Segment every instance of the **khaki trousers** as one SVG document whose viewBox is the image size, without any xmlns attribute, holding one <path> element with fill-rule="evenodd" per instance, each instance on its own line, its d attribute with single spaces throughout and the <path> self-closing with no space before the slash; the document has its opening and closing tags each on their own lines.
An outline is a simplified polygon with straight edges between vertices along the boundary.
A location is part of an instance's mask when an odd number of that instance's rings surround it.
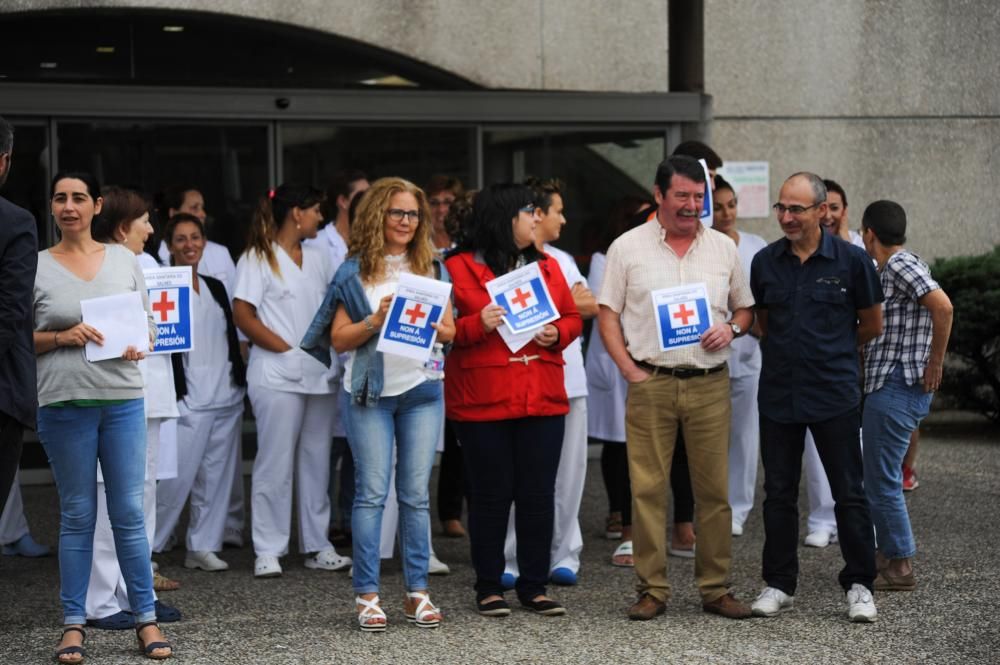
<svg viewBox="0 0 1000 665">
<path fill-rule="evenodd" d="M 629 385 L 626 407 L 626 432 L 629 469 L 633 498 L 633 541 L 635 570 L 638 577 L 637 590 L 664 602 L 671 596 L 671 589 L 667 577 L 667 514 L 671 465 L 678 427 L 682 429 L 687 448 L 695 506 L 695 526 L 697 534 L 695 577 L 703 602 L 710 602 L 728 593 L 727 580 L 731 563 L 731 511 L 728 501 L 728 454 L 731 410 L 728 369 L 705 376 L 682 379 L 659 373 L 641 383 Z"/>
</svg>

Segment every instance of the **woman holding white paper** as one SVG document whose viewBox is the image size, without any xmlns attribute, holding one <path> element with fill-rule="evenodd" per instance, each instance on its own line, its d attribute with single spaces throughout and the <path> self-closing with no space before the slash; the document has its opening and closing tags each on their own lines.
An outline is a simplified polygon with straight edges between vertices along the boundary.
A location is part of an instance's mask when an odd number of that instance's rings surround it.
<svg viewBox="0 0 1000 665">
<path fill-rule="evenodd" d="M 323 311 L 333 312 L 330 340 L 337 353 L 349 352 L 342 388 L 352 395 L 346 418 L 349 444 L 355 461 L 356 491 L 352 516 L 353 539 L 355 559 L 353 581 L 359 625 L 363 631 L 385 631 L 387 619 L 379 604 L 380 534 L 383 510 L 389 489 L 394 449 L 396 456 L 396 487 L 400 511 L 399 535 L 405 587 L 404 613 L 417 627 L 436 628 L 443 619 L 440 611 L 430 600 L 427 590 L 427 571 L 430 548 L 429 483 L 436 448 L 443 426 L 443 391 L 439 377 L 424 369 L 425 360 L 376 351 L 380 331 L 386 323 L 390 305 L 403 274 L 448 280 L 442 264 L 434 258 L 428 202 L 421 188 L 400 178 L 384 178 L 374 182 L 361 203 L 351 231 L 348 258 L 336 273 Z M 420 316 L 429 306 L 412 305 L 400 313 L 425 335 L 435 330 L 437 343 L 449 343 L 455 334 L 450 298 L 438 323 Z"/>
<path fill-rule="evenodd" d="M 520 573 L 515 588 L 521 605 L 541 615 L 565 614 L 563 606 L 546 595 L 553 528 L 555 481 L 561 452 L 565 417 L 570 408 L 564 384 L 562 351 L 581 333 L 582 323 L 571 292 L 556 261 L 534 248 L 534 229 L 538 222 L 532 189 L 522 185 L 500 184 L 483 189 L 474 201 L 470 236 L 445 263 L 453 277 L 457 332 L 445 380 L 447 413 L 461 442 L 469 496 L 469 530 L 479 613 L 486 616 L 507 616 L 511 610 L 503 597 L 504 543 L 510 507 L 516 501 L 517 560 Z M 503 317 L 508 313 L 491 298 L 487 284 L 522 267 L 536 265 L 560 318 L 521 335 L 517 343 L 504 338 Z M 533 298 L 530 286 L 513 287 L 508 302 Z"/>
<path fill-rule="evenodd" d="M 100 460 L 106 485 L 109 512 L 118 558 L 124 575 L 140 646 L 149 658 L 166 658 L 173 654 L 157 626 L 149 545 L 143 520 L 143 483 L 147 455 L 142 375 L 136 364 L 150 348 L 125 347 L 120 358 L 88 363 L 83 348 L 89 342 L 103 344 L 103 332 L 81 321 L 81 300 L 137 291 L 145 308 L 151 341 L 156 333 L 142 272 L 132 252 L 122 246 L 97 242 L 91 236 L 91 223 L 103 204 L 95 178 L 87 173 L 60 173 L 52 182 L 51 213 L 62 235 L 58 244 L 40 253 L 34 292 L 35 348 L 38 359 L 39 437 L 46 451 L 59 490 L 61 513 L 59 554 L 64 630 L 57 654 L 59 662 L 76 663 L 84 658 L 85 602 L 90 573 L 97 508 L 97 465 Z"/>
<path fill-rule="evenodd" d="M 259 445 L 252 473 L 252 537 L 256 557 L 254 571 L 256 577 L 274 577 L 283 574 L 279 558 L 287 553 L 291 531 L 293 476 L 297 502 L 301 552 L 307 553 L 306 568 L 333 571 L 349 568 L 352 559 L 339 555 L 328 538 L 330 506 L 328 494 L 329 460 L 336 407 L 333 389 L 326 366 L 298 348 L 333 275 L 327 250 L 301 242 L 316 236 L 321 217 L 322 192 L 308 186 L 283 184 L 261 200 L 250 229 L 247 249 L 238 262 L 233 309 L 234 323 L 253 342 L 247 372 L 248 392 L 256 419 Z"/>
</svg>

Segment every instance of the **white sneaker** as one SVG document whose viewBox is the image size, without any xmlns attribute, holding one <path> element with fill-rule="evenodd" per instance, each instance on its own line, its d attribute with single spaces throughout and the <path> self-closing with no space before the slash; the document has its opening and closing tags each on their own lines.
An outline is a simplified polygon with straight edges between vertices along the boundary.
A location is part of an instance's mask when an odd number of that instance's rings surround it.
<svg viewBox="0 0 1000 665">
<path fill-rule="evenodd" d="M 794 597 L 787 594 L 776 588 L 770 587 L 766 587 L 752 604 L 751 609 L 753 615 L 759 617 L 771 617 L 775 616 L 780 612 L 792 609 L 794 601 Z"/>
<path fill-rule="evenodd" d="M 281 576 L 282 572 L 278 557 L 270 555 L 261 555 L 256 557 L 254 569 L 254 576 L 260 578 L 268 578 Z"/>
<path fill-rule="evenodd" d="M 733 522 L 732 525 L 732 529 L 731 533 L 733 537 L 739 537 L 743 535 L 744 530 L 743 525 Z"/>
<path fill-rule="evenodd" d="M 306 568 L 333 571 L 343 570 L 352 566 L 352 558 L 339 555 L 334 548 L 331 548 L 317 553 L 313 556 L 306 558 L 304 564 Z"/>
<path fill-rule="evenodd" d="M 846 594 L 848 609 L 847 613 L 849 619 L 853 622 L 860 622 L 871 623 L 875 621 L 877 616 L 877 611 L 872 594 L 867 588 L 860 584 L 855 583 Z"/>
<path fill-rule="evenodd" d="M 224 571 L 229 569 L 229 564 L 218 557 L 214 552 L 206 551 L 189 551 L 186 555 L 184 564 L 185 568 L 192 569 L 199 569 L 210 572 Z"/>
<path fill-rule="evenodd" d="M 820 529 L 809 533 L 804 540 L 804 545 L 817 548 L 824 548 L 837 542 L 837 537 L 836 532 L 824 529 Z"/>
<path fill-rule="evenodd" d="M 431 553 L 429 557 L 428 566 L 428 575 L 446 575 L 450 574 L 450 567 L 446 564 L 438 559 L 434 553 Z"/>
<path fill-rule="evenodd" d="M 157 561 L 153 560 L 152 560 L 151 564 L 152 570 L 154 573 L 159 572 L 159 565 Z"/>
</svg>

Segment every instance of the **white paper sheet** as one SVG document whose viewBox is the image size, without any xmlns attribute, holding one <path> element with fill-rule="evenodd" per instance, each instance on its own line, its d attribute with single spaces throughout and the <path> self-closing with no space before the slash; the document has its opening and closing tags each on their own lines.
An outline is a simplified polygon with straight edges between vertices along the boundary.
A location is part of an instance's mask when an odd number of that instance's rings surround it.
<svg viewBox="0 0 1000 665">
<path fill-rule="evenodd" d="M 133 291 L 127 293 L 89 299 L 81 301 L 81 309 L 83 322 L 97 329 L 104 337 L 103 346 L 89 341 L 85 348 L 86 358 L 91 362 L 121 357 L 127 347 L 132 346 L 141 352 L 149 353 L 149 329 L 147 315 L 139 292 Z"/>
<path fill-rule="evenodd" d="M 451 287 L 450 283 L 406 273 L 402 273 L 398 287 L 392 299 L 385 322 L 380 332 L 376 350 L 383 352 L 426 361 L 430 356 L 438 332 L 429 324 L 440 322 L 448 303 Z"/>
</svg>

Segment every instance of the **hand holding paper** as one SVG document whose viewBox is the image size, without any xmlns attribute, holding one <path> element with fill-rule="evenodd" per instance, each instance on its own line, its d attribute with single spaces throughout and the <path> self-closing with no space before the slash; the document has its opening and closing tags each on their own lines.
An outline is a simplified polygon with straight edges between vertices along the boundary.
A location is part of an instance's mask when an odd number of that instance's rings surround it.
<svg viewBox="0 0 1000 665">
<path fill-rule="evenodd" d="M 400 276 L 399 284 L 396 294 L 382 299 L 378 313 L 372 315 L 373 324 L 381 326 L 376 350 L 415 359 L 424 362 L 429 358 L 438 333 L 438 326 L 432 325 L 441 321 L 448 303 L 451 287 L 449 283 L 405 273 Z"/>
<path fill-rule="evenodd" d="M 127 293 L 83 300 L 80 304 L 83 322 L 103 335 L 103 344 L 93 340 L 87 341 L 85 351 L 87 359 L 92 362 L 116 358 L 123 358 L 127 360 L 137 360 L 145 354 L 138 349 L 148 349 L 150 341 L 149 323 L 140 292 L 131 291 Z"/>
</svg>

